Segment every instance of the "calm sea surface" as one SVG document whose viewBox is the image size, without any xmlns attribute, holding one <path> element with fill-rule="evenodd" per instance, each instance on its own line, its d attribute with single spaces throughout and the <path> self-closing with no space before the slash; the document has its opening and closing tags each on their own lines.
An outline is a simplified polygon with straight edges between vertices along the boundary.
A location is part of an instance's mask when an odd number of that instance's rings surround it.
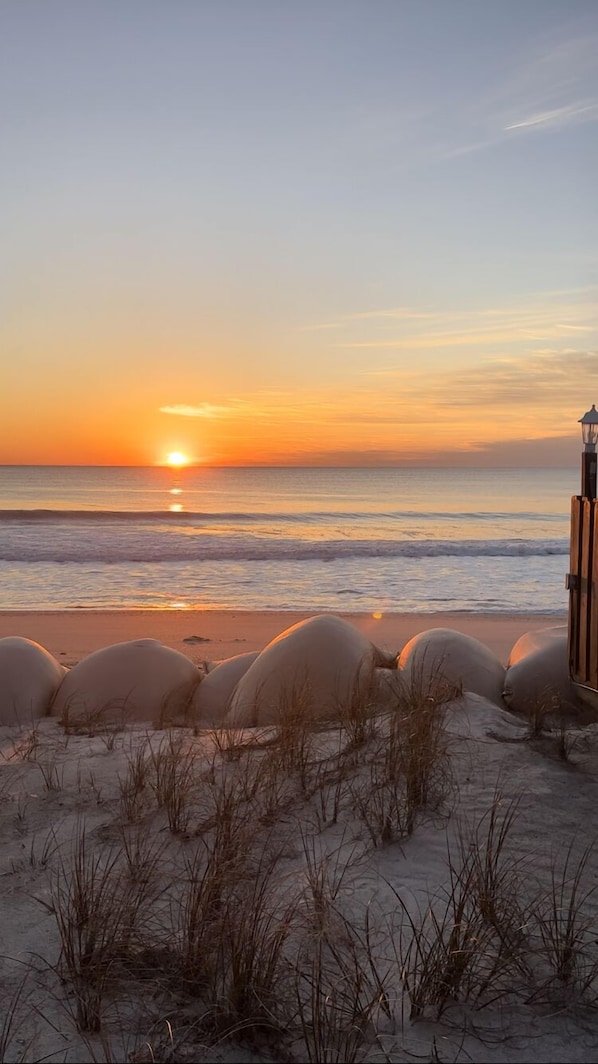
<svg viewBox="0 0 598 1064">
<path fill-rule="evenodd" d="M 579 491 L 579 470 L 367 469 L 189 469 L 78 467 L 0 467 L 0 608 L 11 609 L 103 608 L 182 608 L 292 609 L 313 611 L 401 611 L 564 612 L 569 604 L 563 581 L 568 568 L 570 496 Z"/>
</svg>

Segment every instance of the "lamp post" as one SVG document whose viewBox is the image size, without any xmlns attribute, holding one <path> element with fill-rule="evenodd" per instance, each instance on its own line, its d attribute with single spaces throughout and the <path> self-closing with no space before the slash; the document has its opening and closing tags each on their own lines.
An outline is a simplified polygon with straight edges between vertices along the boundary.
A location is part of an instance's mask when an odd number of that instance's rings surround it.
<svg viewBox="0 0 598 1064">
<path fill-rule="evenodd" d="M 590 410 L 585 413 L 579 421 L 582 427 L 582 437 L 584 445 L 584 450 L 582 454 L 582 496 L 592 500 L 597 497 L 597 470 L 598 456 L 596 452 L 596 444 L 598 440 L 598 413 L 594 403 Z"/>
</svg>

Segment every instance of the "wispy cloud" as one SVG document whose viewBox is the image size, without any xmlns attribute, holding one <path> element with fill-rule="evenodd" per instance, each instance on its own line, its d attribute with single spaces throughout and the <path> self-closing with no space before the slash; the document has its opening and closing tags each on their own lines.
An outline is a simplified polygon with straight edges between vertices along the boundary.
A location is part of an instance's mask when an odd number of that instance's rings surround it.
<svg viewBox="0 0 598 1064">
<path fill-rule="evenodd" d="M 331 330 L 337 329 L 341 327 L 340 323 L 334 322 L 332 323 L 324 323 L 312 325 L 306 325 L 301 328 L 301 331 L 312 332 Z"/>
<path fill-rule="evenodd" d="M 221 406 L 208 403 L 202 403 L 198 405 L 179 404 L 164 406 L 159 408 L 160 412 L 167 414 L 178 416 L 194 418 L 216 418 L 228 416 L 236 409 L 232 406 Z"/>
<path fill-rule="evenodd" d="M 515 406 L 524 407 L 531 413 L 535 408 L 562 410 L 575 403 L 583 404 L 589 390 L 598 389 L 598 358 L 595 352 L 569 351 L 545 354 L 539 352 L 520 358 L 487 360 L 481 365 L 450 374 L 450 392 L 446 400 L 452 408 L 478 407 L 487 410 L 499 407 L 511 412 Z"/>
<path fill-rule="evenodd" d="M 335 345 L 347 349 L 386 349 L 431 350 L 447 348 L 502 344 L 523 337 L 540 339 L 555 335 L 554 328 L 546 328 L 541 333 L 526 331 L 516 326 L 510 329 L 496 330 L 485 329 L 469 330 L 462 330 L 455 332 L 425 333 L 418 336 L 408 336 L 377 340 L 353 341 Z"/>
<path fill-rule="evenodd" d="M 584 332 L 585 333 L 593 331 L 593 327 L 589 326 L 576 324 L 558 322 L 560 323 L 556 323 L 556 328 L 564 330 Z"/>
<path fill-rule="evenodd" d="M 509 74 L 473 101 L 446 101 L 441 105 L 444 118 L 444 138 L 428 145 L 432 157 L 448 160 L 497 146 L 516 135 L 520 136 L 554 132 L 576 125 L 598 121 L 598 66 L 596 62 L 598 34 L 591 33 L 560 41 L 540 40 L 527 44 L 513 63 Z"/>
<path fill-rule="evenodd" d="M 348 112 L 346 123 L 340 126 L 321 151 L 343 152 L 343 160 L 358 173 L 374 167 L 376 172 L 397 175 L 513 143 L 528 137 L 553 134 L 572 126 L 598 121 L 598 37 L 594 22 L 589 31 L 577 20 L 572 20 L 571 35 L 561 40 L 562 28 L 522 37 L 518 51 L 512 49 L 494 81 L 484 78 L 465 86 L 447 83 L 445 93 L 422 95 L 415 106 L 402 99 L 378 100 Z"/>
<path fill-rule="evenodd" d="M 533 114 L 522 120 L 510 124 L 504 127 L 505 131 L 522 130 L 537 128 L 560 127 L 574 123 L 593 121 L 598 120 L 598 100 L 591 100 L 574 103 Z"/>
<path fill-rule="evenodd" d="M 359 408 L 382 413 L 381 430 L 388 416 L 394 414 L 395 422 L 402 432 L 406 425 L 420 432 L 425 422 L 433 420 L 436 426 L 443 426 L 448 438 L 482 442 L 492 431 L 496 438 L 513 438 L 526 434 L 533 437 L 539 431 L 552 431 L 553 436 L 566 435 L 598 393 L 598 358 L 594 351 L 538 351 L 519 357 L 485 358 L 473 367 L 442 366 L 432 374 L 418 368 L 378 371 L 369 374 L 370 386 L 365 385 Z"/>
<path fill-rule="evenodd" d="M 432 336 L 437 338 L 441 334 L 456 335 L 456 330 L 472 334 L 483 329 L 489 332 L 504 329 L 510 334 L 515 330 L 534 330 L 548 328 L 590 332 L 598 326 L 597 296 L 598 285 L 590 285 L 576 288 L 531 293 L 525 302 L 514 305 L 452 310 L 430 308 L 396 307 L 372 308 L 347 314 L 335 322 L 313 328 L 342 330 L 353 335 L 361 323 L 392 327 L 401 325 L 401 341 L 410 336 L 423 336 L 420 325 L 433 328 Z M 381 341 L 380 346 L 395 346 L 395 338 L 378 336 L 371 339 Z M 377 346 L 364 343 L 363 336 L 358 346 Z"/>
<path fill-rule="evenodd" d="M 340 321 L 302 326 L 300 331 L 310 331 L 310 332 L 341 329 L 348 322 L 366 320 L 390 319 L 401 321 L 410 321 L 433 320 L 437 315 L 432 311 L 424 311 L 407 307 L 397 307 L 386 309 L 375 309 L 347 314 Z"/>
<path fill-rule="evenodd" d="M 539 408 L 556 411 L 587 402 L 586 393 L 598 387 L 598 357 L 594 351 L 550 347 L 531 350 L 523 354 L 480 359 L 474 366 L 467 367 L 448 362 L 431 373 L 425 367 L 411 364 L 384 369 L 365 369 L 359 383 L 312 390 L 308 387 L 286 391 L 265 390 L 248 395 L 247 400 L 227 409 L 242 421 L 249 415 L 255 428 L 259 424 L 283 430 L 292 425 L 311 427 L 322 433 L 326 427 L 359 425 L 384 426 L 421 426 L 432 414 L 451 424 L 465 424 L 470 418 L 463 411 L 476 409 L 482 418 L 500 413 L 509 421 L 515 421 L 521 411 L 529 421 L 530 413 Z"/>
<path fill-rule="evenodd" d="M 474 348 L 479 349 L 480 355 L 496 354 L 500 351 L 516 353 L 518 357 L 540 346 L 563 350 L 564 344 L 582 351 L 592 345 L 594 337 L 598 338 L 597 286 L 585 286 L 578 289 L 535 293 L 517 304 L 466 309 L 420 309 L 404 307 L 374 309 L 348 314 L 338 321 L 339 329 L 329 341 L 329 349 L 387 352 L 389 358 L 395 354 L 403 366 L 410 352 L 427 352 L 436 363 L 445 351 L 447 358 L 460 349 L 464 357 Z M 376 372 L 376 367 L 369 366 L 367 372 Z"/>
<path fill-rule="evenodd" d="M 346 320 L 348 321 L 389 318 L 394 320 L 411 321 L 427 320 L 434 319 L 437 314 L 433 311 L 423 311 L 414 309 L 407 307 L 398 307 L 385 310 L 373 310 L 357 312 L 347 315 Z"/>
</svg>

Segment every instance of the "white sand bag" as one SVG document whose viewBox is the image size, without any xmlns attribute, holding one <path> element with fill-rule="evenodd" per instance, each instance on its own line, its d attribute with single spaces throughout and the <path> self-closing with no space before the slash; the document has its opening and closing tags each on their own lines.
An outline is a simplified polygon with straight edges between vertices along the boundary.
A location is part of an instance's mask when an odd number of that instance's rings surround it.
<svg viewBox="0 0 598 1064">
<path fill-rule="evenodd" d="M 447 698 L 454 697 L 454 687 L 461 687 L 464 692 L 473 692 L 498 705 L 503 705 L 502 694 L 505 678 L 505 669 L 495 654 L 486 645 L 474 638 L 449 628 L 433 628 L 416 635 L 404 646 L 399 656 L 399 668 L 406 682 L 423 690 L 439 692 L 444 686 Z"/>
<path fill-rule="evenodd" d="M 52 714 L 60 716 L 65 726 L 80 727 L 136 721 L 151 721 L 161 726 L 186 718 L 190 701 L 200 677 L 199 670 L 185 655 L 152 639 L 143 639 L 108 646 L 89 655 L 71 669 L 62 684 L 52 706 Z"/>
<path fill-rule="evenodd" d="M 580 708 L 581 704 L 569 675 L 568 650 L 568 628 L 564 625 L 531 631 L 525 634 L 515 643 L 510 655 L 505 680 L 503 697 L 510 709 L 528 715 L 540 712 L 557 713 L 561 710 L 568 712 Z"/>
<path fill-rule="evenodd" d="M 547 647 L 554 647 L 559 654 L 564 640 L 566 646 L 568 635 L 568 625 L 560 625 L 530 631 L 522 635 L 515 643 L 510 653 L 507 664 L 507 668 L 511 667 L 530 654 Z"/>
<path fill-rule="evenodd" d="M 276 724 L 290 712 L 299 712 L 311 719 L 328 719 L 340 716 L 354 698 L 367 697 L 374 666 L 383 663 L 384 656 L 365 636 L 349 623 L 334 615 L 321 615 L 304 620 L 285 630 L 267 645 L 237 684 L 225 723 L 238 727 Z"/>
<path fill-rule="evenodd" d="M 193 720 L 203 725 L 220 725 L 230 708 L 231 700 L 237 683 L 258 657 L 258 651 L 237 655 L 218 664 L 209 671 L 196 688 L 190 706 L 190 712 Z"/>
<path fill-rule="evenodd" d="M 23 637 L 5 637 L 0 639 L 0 725 L 25 724 L 49 714 L 52 701 L 67 671 L 45 648 L 36 642 Z"/>
</svg>

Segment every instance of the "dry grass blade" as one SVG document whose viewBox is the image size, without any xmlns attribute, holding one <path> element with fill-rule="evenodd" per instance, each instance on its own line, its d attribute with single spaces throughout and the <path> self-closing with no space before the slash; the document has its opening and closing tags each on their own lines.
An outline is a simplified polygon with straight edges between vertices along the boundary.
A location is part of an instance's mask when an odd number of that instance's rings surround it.
<svg viewBox="0 0 598 1064">
<path fill-rule="evenodd" d="M 333 853 L 325 853 L 314 837 L 306 834 L 301 827 L 299 829 L 305 861 L 305 886 L 303 894 L 307 902 L 307 911 L 313 930 L 324 934 L 328 929 L 328 922 L 331 909 L 347 882 L 359 851 L 357 845 L 353 845 L 347 852 L 345 848 L 345 835 Z"/>
<path fill-rule="evenodd" d="M 72 984 L 76 1000 L 76 1018 L 79 1029 L 96 1031 L 101 1028 L 102 1003 L 112 970 L 127 948 L 140 903 L 139 893 L 132 894 L 129 883 L 122 874 L 119 865 L 120 851 L 114 850 L 105 856 L 91 852 L 84 828 L 80 827 L 75 838 L 71 863 L 68 867 L 62 861 L 52 883 L 52 899 L 61 942 L 61 966 Z"/>
<path fill-rule="evenodd" d="M 525 738 L 529 739 L 538 738 L 543 734 L 552 717 L 559 710 L 560 700 L 549 687 L 544 687 L 536 696 L 530 704 L 526 712 L 527 720 L 527 728 Z"/>
<path fill-rule="evenodd" d="M 310 1063 L 352 1064 L 366 1057 L 375 1034 L 373 1021 L 380 1009 L 390 1016 L 388 985 L 390 972 L 381 973 L 375 960 L 368 912 L 363 938 L 337 907 L 329 903 L 322 931 L 313 935 L 301 951 L 295 973 L 295 990 L 297 1013 L 307 1058 Z"/>
<path fill-rule="evenodd" d="M 307 775 L 313 751 L 313 714 L 314 696 L 308 678 L 293 683 L 284 690 L 278 708 L 279 719 L 274 744 L 281 774 L 289 775 L 297 773 L 305 790 Z"/>
<path fill-rule="evenodd" d="M 596 892 L 596 886 L 585 887 L 583 881 L 594 844 L 587 847 L 575 864 L 573 854 L 574 842 L 568 847 L 561 873 L 557 873 L 554 862 L 551 871 L 551 893 L 537 909 L 536 918 L 544 955 L 554 973 L 552 978 L 561 987 L 566 987 L 583 995 L 590 992 L 595 999 L 598 974 L 598 954 L 596 950 L 598 919 L 595 905 L 590 905 Z"/>
<path fill-rule="evenodd" d="M 338 700 L 336 717 L 341 724 L 348 738 L 350 749 L 357 749 L 363 746 L 376 735 L 376 719 L 379 709 L 377 702 L 377 686 L 374 667 L 369 660 L 363 660 L 357 671 L 350 692 L 342 700 Z"/>
<path fill-rule="evenodd" d="M 182 899 L 179 903 L 179 914 L 176 923 L 180 945 L 182 974 L 184 985 L 193 994 L 210 983 L 212 937 L 223 906 L 223 896 L 231 869 L 219 853 L 210 854 L 202 841 L 192 857 L 185 857 L 186 884 Z"/>
<path fill-rule="evenodd" d="M 367 762 L 368 776 L 352 783 L 353 804 L 365 825 L 375 846 L 386 845 L 413 834 L 419 815 L 426 810 L 438 810 L 452 791 L 452 780 L 448 755 L 448 741 L 444 725 L 444 702 L 448 688 L 441 678 L 426 682 L 418 675 L 401 695 L 394 710 L 386 716 L 386 734 L 381 734 L 374 757 Z"/>
<path fill-rule="evenodd" d="M 408 836 L 413 831 L 413 821 L 407 808 L 404 780 L 394 778 L 387 773 L 386 767 L 371 763 L 369 767 L 369 776 L 364 780 L 355 780 L 351 786 L 351 791 L 354 808 L 365 825 L 374 846 L 388 845 Z"/>
<path fill-rule="evenodd" d="M 418 812 L 427 807 L 439 808 L 452 788 L 448 757 L 448 740 L 444 725 L 444 703 L 456 697 L 461 689 L 445 680 L 438 668 L 426 681 L 421 670 L 412 677 L 409 695 L 401 701 L 400 711 L 391 723 L 391 747 L 396 753 L 396 763 L 405 779 L 406 799 L 409 821 L 409 831 L 412 832 Z"/>
<path fill-rule="evenodd" d="M 235 853 L 231 852 L 226 836 L 217 835 L 206 844 L 205 840 L 187 864 L 185 889 L 179 904 L 178 934 L 183 984 L 185 991 L 200 999 L 211 1029 L 221 1034 L 233 1028 L 243 1039 L 258 1031 L 271 1032 L 282 1027 L 288 965 L 284 948 L 294 927 L 297 900 L 280 892 L 278 878 L 279 851 L 272 851 L 266 841 L 257 850 L 249 844 Z"/>
<path fill-rule="evenodd" d="M 201 796 L 202 814 L 195 833 L 202 836 L 209 852 L 226 864 L 242 859 L 252 844 L 252 839 L 256 824 L 256 812 L 252 804 L 247 798 L 247 781 L 244 774 L 239 777 L 225 769 L 220 771 L 214 766 L 208 777 L 204 778 Z"/>
<path fill-rule="evenodd" d="M 155 795 L 158 806 L 166 809 L 170 831 L 174 834 L 180 834 L 186 831 L 190 816 L 190 801 L 196 787 L 195 770 L 195 750 L 182 735 L 174 736 L 172 731 L 156 752 L 151 751 L 150 758 L 153 775 L 149 782 Z"/>
<path fill-rule="evenodd" d="M 474 899 L 482 917 L 494 930 L 506 949 L 515 948 L 520 940 L 529 915 L 521 901 L 523 894 L 520 861 L 508 854 L 507 843 L 517 817 L 520 799 L 516 798 L 506 804 L 501 791 L 497 787 L 489 812 L 483 815 L 468 837 L 460 829 L 459 836 L 463 866 L 470 866 L 472 873 L 472 887 Z"/>
<path fill-rule="evenodd" d="M 358 1007 L 356 1019 L 351 1021 L 351 1003 L 347 1001 L 346 988 L 337 981 L 332 985 L 327 977 L 325 947 L 321 940 L 316 940 L 313 950 L 308 959 L 302 958 L 301 966 L 296 973 L 296 995 L 298 1016 L 307 1060 L 312 1064 L 350 1064 L 363 1059 L 364 1030 L 361 1018 L 364 1011 Z"/>
<path fill-rule="evenodd" d="M 185 891 L 178 904 L 177 933 L 180 943 L 184 981 L 194 991 L 212 980 L 213 952 L 210 945 L 225 906 L 227 893 L 245 864 L 254 842 L 255 822 L 247 805 L 243 799 L 243 785 L 225 771 L 219 773 L 213 765 L 213 771 L 205 781 L 203 800 L 210 804 L 198 829 L 202 836 L 192 856 L 185 855 Z"/>
<path fill-rule="evenodd" d="M 61 790 L 63 782 L 63 772 L 59 772 L 56 762 L 56 758 L 52 757 L 45 760 L 37 760 L 37 766 L 42 776 L 44 788 L 49 792 L 56 792 Z"/>
<path fill-rule="evenodd" d="M 144 810 L 144 806 L 150 775 L 151 763 L 148 753 L 148 739 L 136 748 L 131 747 L 130 752 L 126 753 L 127 771 L 125 778 L 119 778 L 120 800 L 122 817 L 124 821 L 133 823 L 140 818 Z"/>
<path fill-rule="evenodd" d="M 460 829 L 459 836 L 461 861 L 457 868 L 448 854 L 449 886 L 435 899 L 431 899 L 425 913 L 414 918 L 394 887 L 391 887 L 403 911 L 405 923 L 401 941 L 401 966 L 405 988 L 410 1002 L 412 1019 L 423 1015 L 431 1007 L 438 1018 L 453 1001 L 480 1000 L 486 995 L 498 996 L 513 987 L 512 972 L 526 969 L 521 953 L 525 917 L 519 903 L 520 879 L 518 862 L 506 856 L 505 847 L 516 817 L 518 801 L 513 801 L 503 808 L 501 792 L 497 789 L 490 811 L 483 816 L 467 838 Z"/>
<path fill-rule="evenodd" d="M 297 899 L 293 897 L 288 901 L 279 901 L 276 878 L 278 854 L 269 852 L 265 845 L 257 865 L 227 893 L 221 921 L 222 934 L 218 956 L 216 998 L 218 1003 L 219 1025 L 244 1024 L 245 1028 L 272 1030 L 280 1026 L 282 1017 L 286 1013 L 285 991 L 288 968 L 284 951 L 286 943 L 295 925 Z"/>
<path fill-rule="evenodd" d="M 129 704 L 130 694 L 122 698 L 115 698 L 96 708 L 91 709 L 77 697 L 74 693 L 67 701 L 64 707 L 61 722 L 67 735 L 78 734 L 86 734 L 90 736 L 103 735 L 124 730 L 127 722 L 127 711 Z"/>
<path fill-rule="evenodd" d="M 25 1008 L 28 999 L 25 990 L 30 973 L 27 969 L 12 993 L 3 1003 L 3 1017 L 0 1027 L 0 1062 L 10 1061 L 19 1064 L 29 1059 L 29 1053 L 34 1041 L 34 1036 L 30 1037 L 25 1045 L 18 1035 L 28 1018 Z M 13 1048 L 18 1038 L 21 1044 L 19 1050 Z"/>
<path fill-rule="evenodd" d="M 408 943 L 401 942 L 401 961 L 403 981 L 410 1003 L 410 1019 L 422 1017 L 430 1007 L 438 1019 L 449 1005 L 457 1000 L 466 1000 L 474 987 L 477 991 L 480 958 L 484 956 L 490 936 L 481 919 L 471 908 L 467 900 L 472 881 L 467 874 L 463 877 L 452 877 L 444 904 L 438 905 L 439 914 L 431 904 L 424 915 L 415 920 L 397 894 L 398 901 L 402 906 L 408 932 Z"/>
<path fill-rule="evenodd" d="M 243 756 L 256 743 L 252 736 L 248 737 L 247 729 L 231 727 L 219 727 L 209 731 L 209 737 L 213 743 L 214 749 L 218 751 L 222 760 L 232 762 L 240 760 Z"/>
</svg>

